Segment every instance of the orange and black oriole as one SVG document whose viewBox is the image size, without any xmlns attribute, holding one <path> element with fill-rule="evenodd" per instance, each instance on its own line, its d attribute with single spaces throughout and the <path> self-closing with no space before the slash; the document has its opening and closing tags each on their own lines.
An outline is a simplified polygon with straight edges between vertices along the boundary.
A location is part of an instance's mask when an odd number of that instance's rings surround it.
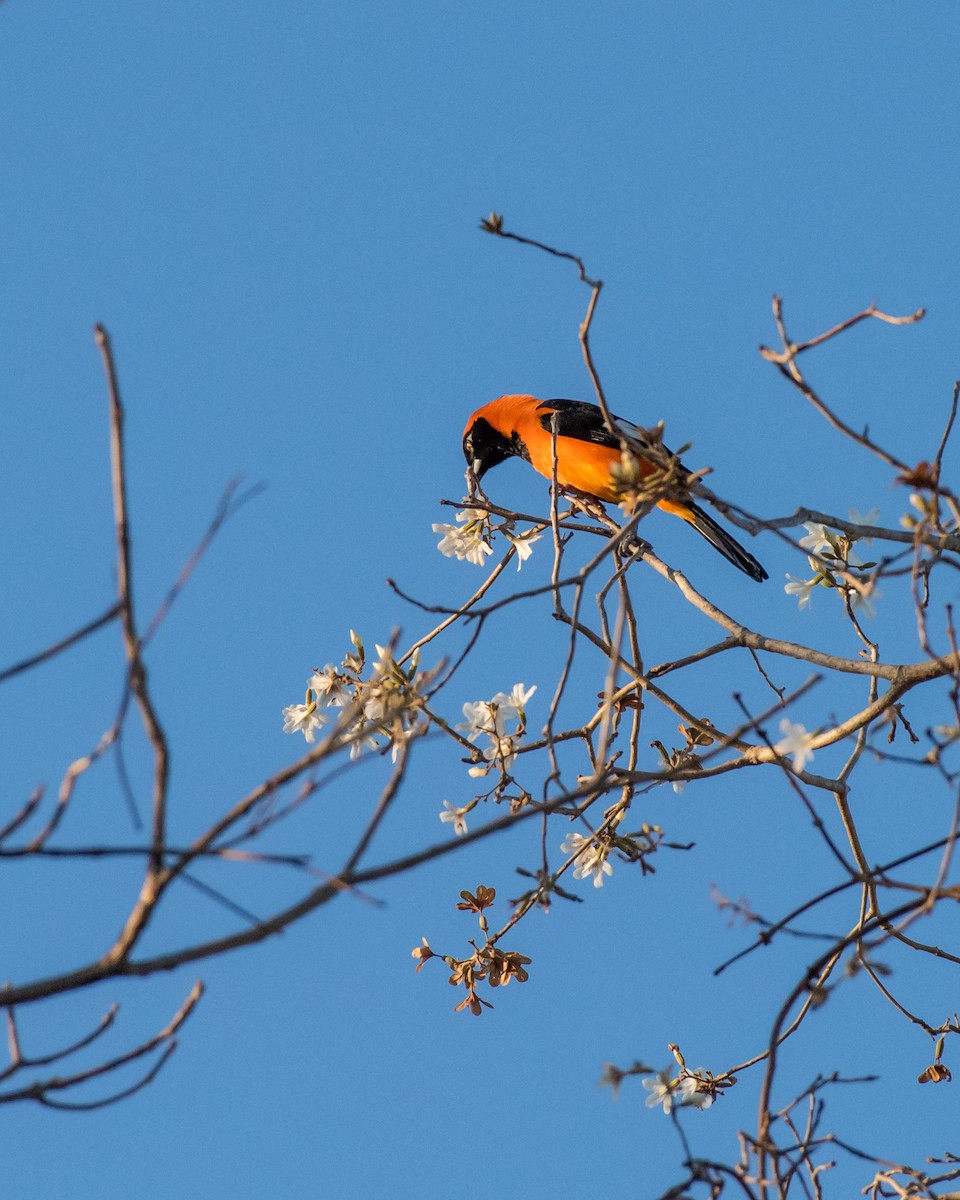
<svg viewBox="0 0 960 1200">
<path fill-rule="evenodd" d="M 467 422 L 463 439 L 464 456 L 478 481 L 489 469 L 515 455 L 525 460 L 549 480 L 553 477 L 553 435 L 556 427 L 557 484 L 600 501 L 617 502 L 618 496 L 610 469 L 621 464 L 621 440 L 607 428 L 601 410 L 591 403 L 567 399 L 540 400 L 530 395 L 503 395 L 475 411 Z M 724 557 L 757 582 L 769 578 L 761 564 L 687 495 L 657 500 L 658 507 L 687 521 Z M 641 478 L 659 469 L 652 456 L 650 436 L 635 424 L 614 416 L 614 423 L 638 462 Z"/>
</svg>

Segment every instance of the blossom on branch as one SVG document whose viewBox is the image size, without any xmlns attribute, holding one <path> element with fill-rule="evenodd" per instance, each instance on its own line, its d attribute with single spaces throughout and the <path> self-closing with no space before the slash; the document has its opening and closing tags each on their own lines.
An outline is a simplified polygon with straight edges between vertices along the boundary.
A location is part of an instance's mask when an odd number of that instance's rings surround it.
<svg viewBox="0 0 960 1200">
<path fill-rule="evenodd" d="M 354 758 L 359 754 L 363 745 L 380 748 L 373 735 L 386 735 L 392 748 L 392 761 L 396 761 L 401 746 L 415 727 L 420 701 L 419 689 L 430 680 L 424 675 L 418 675 L 419 651 L 412 656 L 407 668 L 400 667 L 395 660 L 391 648 L 375 645 L 379 657 L 371 678 L 358 691 L 358 700 L 361 706 L 361 716 L 356 725 L 357 730 L 363 732 L 364 737 L 353 745 L 351 753 Z"/>
<path fill-rule="evenodd" d="M 796 595 L 798 599 L 798 610 L 802 611 L 809 606 L 813 589 L 820 583 L 820 577 L 816 576 L 808 580 L 800 580 L 787 573 L 786 578 L 790 581 L 785 585 L 784 590 L 788 595 Z"/>
<path fill-rule="evenodd" d="M 870 619 L 876 618 L 876 604 L 884 593 L 872 583 L 865 583 L 861 588 L 851 587 L 847 589 L 851 604 L 854 611 Z"/>
<path fill-rule="evenodd" d="M 439 821 L 447 823 L 452 822 L 455 836 L 464 836 L 468 831 L 466 816 L 473 806 L 456 807 L 445 800 L 443 804 L 446 811 L 439 813 Z"/>
<path fill-rule="evenodd" d="M 316 730 L 322 727 L 326 719 L 318 710 L 316 701 L 311 699 L 309 691 L 307 703 L 287 706 L 283 711 L 284 724 L 283 729 L 284 733 L 302 732 L 307 742 L 312 744 L 315 740 Z"/>
<path fill-rule="evenodd" d="M 330 664 L 312 674 L 308 682 L 306 704 L 289 706 L 283 710 L 285 732 L 303 732 L 308 742 L 314 742 L 316 728 L 327 721 L 320 708 L 338 708 L 344 710 L 338 724 L 338 745 L 349 745 L 351 760 L 357 759 L 365 749 L 376 750 L 385 749 L 376 738 L 385 735 L 395 761 L 404 742 L 425 727 L 422 711 L 422 693 L 436 677 L 437 668 L 419 672 L 419 650 L 412 653 L 402 666 L 395 661 L 391 647 L 376 646 L 378 658 L 367 680 L 360 678 L 367 662 L 361 637 L 351 629 L 350 636 L 353 650 L 346 655 L 339 669 Z"/>
<path fill-rule="evenodd" d="M 837 557 L 835 536 L 830 533 L 825 525 L 821 523 L 805 522 L 804 527 L 808 532 L 799 542 L 800 547 L 804 548 L 814 555 L 821 555 L 825 553 L 832 557 Z"/>
<path fill-rule="evenodd" d="M 787 718 L 783 718 L 780 723 L 781 733 L 785 735 L 774 747 L 774 751 L 779 755 L 792 757 L 794 769 L 799 772 L 804 770 L 806 763 L 812 759 L 814 754 L 813 744 L 816 739 L 817 734 L 808 732 L 802 724 L 792 722 Z"/>
<path fill-rule="evenodd" d="M 465 702 L 462 709 L 465 720 L 457 724 L 456 729 L 465 733 L 469 741 L 473 742 L 479 735 L 484 734 L 501 736 L 506 734 L 506 721 L 518 720 L 525 728 L 525 706 L 536 690 L 536 685 L 526 689 L 522 683 L 516 683 L 509 695 L 498 691 L 490 701 Z"/>
<path fill-rule="evenodd" d="M 437 549 L 445 556 L 468 561 L 482 567 L 487 557 L 492 554 L 491 535 L 498 531 L 505 535 L 515 550 L 519 571 L 532 552 L 532 546 L 541 536 L 540 532 L 532 530 L 519 534 L 512 532 L 517 521 L 509 518 L 498 525 L 493 525 L 489 513 L 482 509 L 468 508 L 456 514 L 457 526 L 446 523 L 433 523 L 432 530 L 443 535 Z"/>
<path fill-rule="evenodd" d="M 307 684 L 315 693 L 318 704 L 322 702 L 328 706 L 344 707 L 352 700 L 353 694 L 349 686 L 351 681 L 348 676 L 342 674 L 331 664 L 327 664 L 321 672 L 314 672 Z"/>
<path fill-rule="evenodd" d="M 478 778 L 487 775 L 492 765 L 499 763 L 504 770 L 509 770 L 515 758 L 515 743 L 510 736 L 490 735 L 493 737 L 492 744 L 481 753 L 485 763 L 470 767 L 468 773 L 471 777 Z"/>
<path fill-rule="evenodd" d="M 496 762 L 505 770 L 509 769 L 515 757 L 517 741 L 526 729 L 526 704 L 536 691 L 536 685 L 526 689 L 522 683 L 516 683 L 510 694 L 499 692 L 489 701 L 465 702 L 462 709 L 465 720 L 456 725 L 456 730 L 465 734 L 467 740 L 472 743 L 483 734 L 489 737 L 491 744 L 483 750 L 484 764 L 472 766 L 468 773 L 474 777 L 484 776 Z M 517 722 L 512 732 L 507 730 L 507 722 Z"/>
<path fill-rule="evenodd" d="M 697 1108 L 700 1112 L 710 1107 L 715 1099 L 715 1086 L 712 1082 L 712 1077 L 701 1067 L 694 1072 L 686 1074 L 681 1078 L 678 1089 L 679 1102 L 685 1106 Z"/>
<path fill-rule="evenodd" d="M 669 1115 L 675 1102 L 674 1095 L 675 1088 L 670 1079 L 669 1069 L 665 1069 L 651 1078 L 642 1079 L 642 1086 L 651 1093 L 646 1100 L 646 1106 L 652 1109 L 662 1104 L 665 1115 Z"/>
<path fill-rule="evenodd" d="M 502 693 L 496 693 L 491 703 L 499 705 L 501 713 L 509 718 L 516 718 L 525 723 L 526 718 L 525 711 L 525 705 L 537 690 L 536 684 L 526 689 L 522 683 L 516 683 L 509 695 Z"/>
<path fill-rule="evenodd" d="M 518 571 L 522 568 L 522 564 L 532 555 L 532 544 L 539 540 L 541 534 L 531 531 L 521 535 L 516 535 L 508 531 L 505 524 L 501 528 L 516 551 Z"/>
<path fill-rule="evenodd" d="M 603 887 L 604 875 L 612 875 L 613 867 L 608 861 L 609 847 L 598 842 L 597 839 L 572 832 L 567 837 L 561 845 L 561 851 L 575 859 L 574 878 L 580 880 L 591 874 L 595 888 Z"/>
<path fill-rule="evenodd" d="M 444 534 L 438 545 L 439 551 L 445 556 L 469 561 L 479 566 L 483 565 L 486 557 L 492 553 L 492 547 L 489 542 L 489 516 L 484 510 L 469 508 L 456 514 L 456 521 L 466 523 L 459 526 L 441 523 L 432 524 L 433 532 Z"/>
</svg>

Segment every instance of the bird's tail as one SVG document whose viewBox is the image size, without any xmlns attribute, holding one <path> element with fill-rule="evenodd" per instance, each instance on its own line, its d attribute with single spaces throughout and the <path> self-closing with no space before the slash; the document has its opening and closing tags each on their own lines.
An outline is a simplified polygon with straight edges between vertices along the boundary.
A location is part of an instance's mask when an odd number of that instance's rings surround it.
<svg viewBox="0 0 960 1200">
<path fill-rule="evenodd" d="M 689 501 L 683 505 L 684 512 L 678 512 L 721 554 L 729 561 L 754 580 L 760 582 L 768 578 L 767 572 L 759 562 L 707 513 L 694 503 Z"/>
</svg>

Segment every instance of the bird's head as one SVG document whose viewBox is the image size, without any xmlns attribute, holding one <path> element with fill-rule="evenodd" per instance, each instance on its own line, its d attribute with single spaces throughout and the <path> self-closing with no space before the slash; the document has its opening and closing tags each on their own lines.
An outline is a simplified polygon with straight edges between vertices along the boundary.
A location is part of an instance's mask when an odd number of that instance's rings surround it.
<svg viewBox="0 0 960 1200">
<path fill-rule="evenodd" d="M 518 456 L 529 461 L 529 452 L 517 429 L 526 407 L 537 402 L 533 397 L 524 395 L 506 395 L 498 398 L 474 412 L 467 422 L 463 437 L 463 450 L 468 466 L 467 473 L 468 483 L 473 488 L 488 470 L 512 456 Z"/>
<path fill-rule="evenodd" d="M 516 452 L 512 447 L 510 438 L 492 424 L 486 417 L 475 413 L 468 422 L 463 435 L 463 452 L 468 465 L 468 469 L 479 481 L 488 470 L 502 462 Z"/>
</svg>

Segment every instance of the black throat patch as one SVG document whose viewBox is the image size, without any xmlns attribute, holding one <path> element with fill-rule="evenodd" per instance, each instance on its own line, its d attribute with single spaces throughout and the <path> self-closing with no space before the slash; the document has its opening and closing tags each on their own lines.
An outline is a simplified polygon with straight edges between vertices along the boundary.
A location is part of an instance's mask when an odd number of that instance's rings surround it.
<svg viewBox="0 0 960 1200">
<path fill-rule="evenodd" d="M 483 417 L 476 419 L 464 438 L 463 451 L 468 464 L 474 465 L 479 479 L 485 472 L 512 456 L 518 456 L 529 462 L 530 456 L 528 449 L 516 431 L 511 431 L 509 436 L 498 430 Z"/>
</svg>

